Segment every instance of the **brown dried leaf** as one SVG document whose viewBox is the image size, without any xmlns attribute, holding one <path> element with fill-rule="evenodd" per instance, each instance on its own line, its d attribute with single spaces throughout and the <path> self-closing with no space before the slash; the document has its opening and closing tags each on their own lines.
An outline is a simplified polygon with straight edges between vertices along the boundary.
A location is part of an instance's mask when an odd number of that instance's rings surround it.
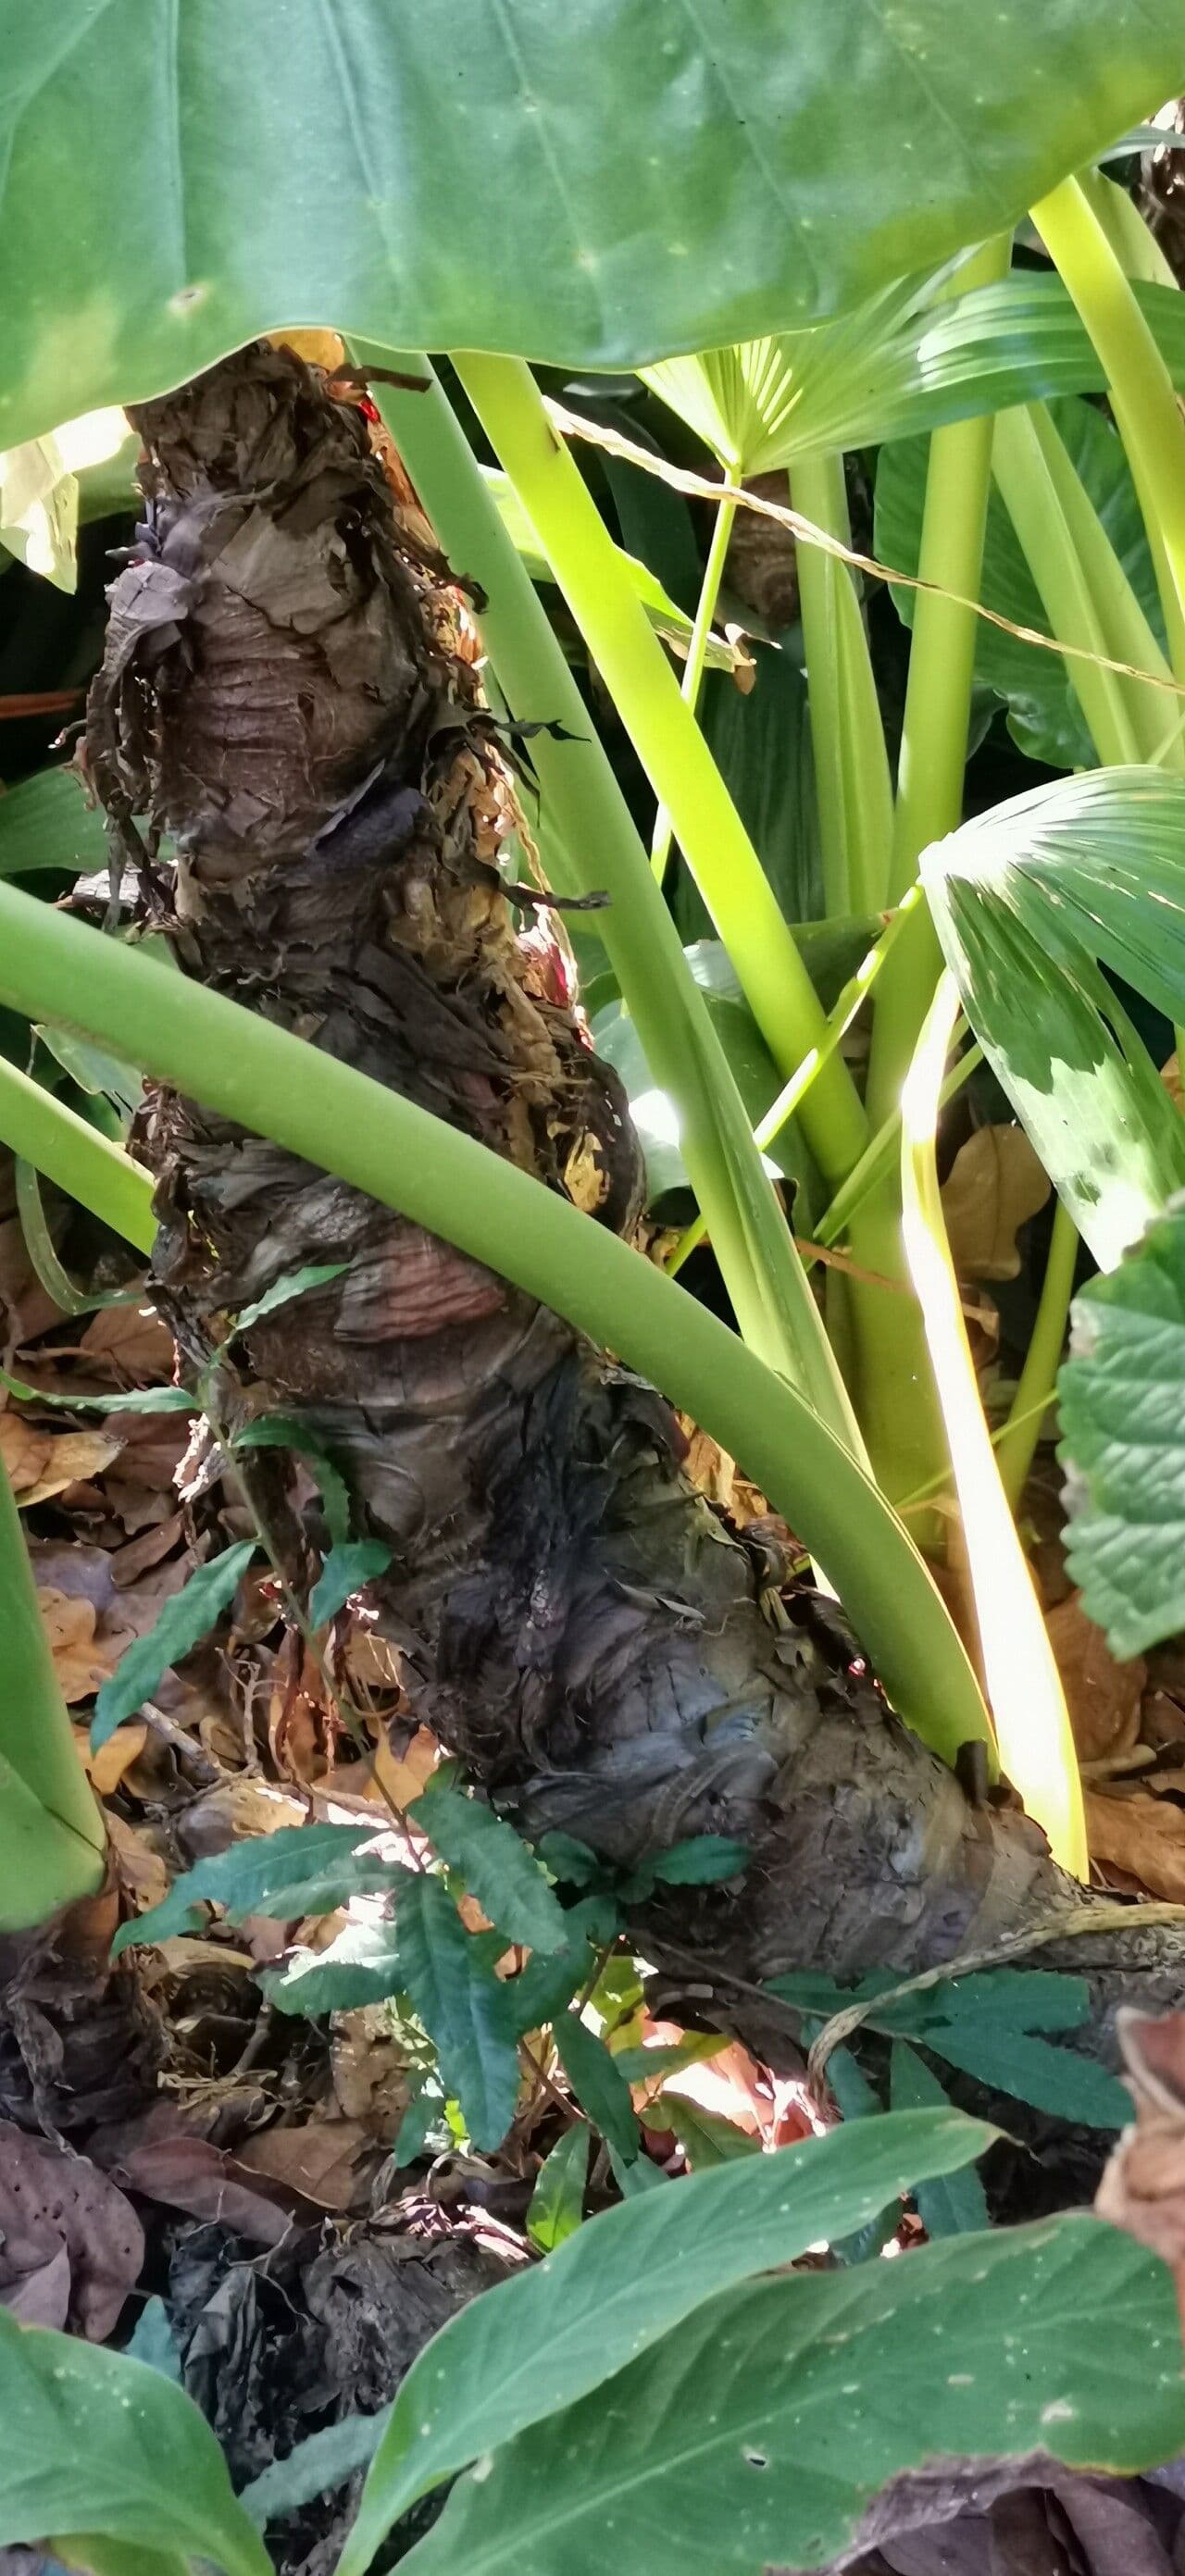
<svg viewBox="0 0 1185 2576">
<path fill-rule="evenodd" d="M 437 1740 L 428 1728 L 420 1726 L 403 1752 L 393 1752 L 384 1729 L 380 1734 L 374 1758 L 374 1780 L 377 1791 L 401 1810 L 409 1806 L 426 1786 L 439 1761 L 440 1749 Z"/>
<path fill-rule="evenodd" d="M 1103 1632 L 1086 1615 L 1076 1592 L 1047 1614 L 1047 1628 L 1064 1687 L 1078 1754 L 1085 1762 L 1128 1751 L 1139 1739 L 1141 1702 L 1147 1679 L 1147 1667 L 1142 1657 L 1119 1663 L 1112 1655 Z"/>
<path fill-rule="evenodd" d="M 88 2159 L 0 2121 L 0 2301 L 9 2306 L 24 2284 L 27 2296 L 22 2312 L 42 2322 L 42 2309 L 61 2306 L 62 2256 L 66 2257 L 66 2308 L 59 2321 L 90 2340 L 101 2341 L 111 2332 L 144 2261 L 144 2235 L 134 2211 L 118 2187 Z"/>
<path fill-rule="evenodd" d="M 240 2161 L 206 2140 L 180 2133 L 153 2137 L 121 2156 L 112 2168 L 122 2184 L 143 2196 L 227 2227 L 260 2245 L 278 2245 L 290 2226 L 289 2213 L 252 2184 Z"/>
<path fill-rule="evenodd" d="M 343 2212 L 349 2209 L 359 2187 L 359 2162 L 373 2151 L 374 2141 L 360 2120 L 317 2120 L 298 2127 L 273 2127 L 254 2136 L 240 2149 L 238 2161 L 250 2171 L 259 2174 L 329 2211 Z"/>
<path fill-rule="evenodd" d="M 120 1785 L 126 1773 L 144 1751 L 149 1732 L 146 1722 L 141 1720 L 121 1725 L 93 1755 L 88 1753 L 86 1759 L 94 1789 L 100 1797 L 111 1796 Z"/>
<path fill-rule="evenodd" d="M 136 1385 L 171 1380 L 174 1367 L 174 1347 L 172 1335 L 152 1308 L 132 1305 L 114 1305 L 100 1310 L 88 1323 L 77 1348 L 93 1362 L 102 1360 L 111 1372 Z"/>
<path fill-rule="evenodd" d="M 150 1828 L 144 1825 L 133 1826 L 114 1809 L 108 1808 L 105 1814 L 108 1842 L 113 1859 L 115 1876 L 122 1894 L 135 1912 L 144 1912 L 163 1902 L 170 1885 L 169 1873 L 162 1855 L 155 1845 Z"/>
<path fill-rule="evenodd" d="M 1046 1203 L 1052 1187 L 1031 1144 L 1021 1128 L 1001 1125 L 979 1128 L 960 1149 L 940 1195 L 955 1270 L 960 1277 L 981 1280 L 1007 1280 L 1017 1277 L 1021 1266 L 1015 1238 L 1020 1226 Z"/>
<path fill-rule="evenodd" d="M 1151 1895 L 1172 1902 L 1185 1902 L 1185 1809 L 1142 1792 L 1130 1797 L 1108 1796 L 1086 1791 L 1088 1838 L 1093 1860 L 1120 1869 Z"/>
</svg>

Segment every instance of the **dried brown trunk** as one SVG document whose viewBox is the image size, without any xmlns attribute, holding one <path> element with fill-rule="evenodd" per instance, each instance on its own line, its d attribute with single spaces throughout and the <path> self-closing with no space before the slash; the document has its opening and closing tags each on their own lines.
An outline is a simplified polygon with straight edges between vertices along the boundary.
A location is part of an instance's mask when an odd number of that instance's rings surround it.
<svg viewBox="0 0 1185 2576">
<path fill-rule="evenodd" d="M 686 1891 L 647 1926 L 651 1954 L 696 1963 L 735 2021 L 747 2020 L 741 1987 L 792 1967 L 823 1967 L 842 1980 L 885 1962 L 905 1975 L 1061 1908 L 1070 1895 L 1035 1829 L 1015 1813 L 970 1805 L 952 1775 L 889 1716 L 820 1611 L 792 1601 L 788 1622 L 763 1595 L 768 1576 L 681 1474 L 679 1434 L 667 1405 L 550 1314 L 409 1222 L 173 1094 L 158 1092 L 141 1141 L 160 1181 L 154 1293 L 190 1366 L 203 1362 L 236 1311 L 300 1263 L 342 1261 L 345 1275 L 250 1329 L 232 1399 L 244 1410 L 300 1410 L 348 1478 L 362 1528 L 394 1550 L 376 1597 L 415 1708 L 529 1830 L 558 1825 L 621 1860 L 709 1829 L 743 1837 L 754 1853 L 741 1890 Z M 638 1154 L 616 1081 L 589 1051 L 565 992 L 561 955 L 536 924 L 518 936 L 492 866 L 507 805 L 506 773 L 458 631 L 456 594 L 400 516 L 361 414 L 290 353 L 255 347 L 136 416 L 146 444 L 147 527 L 136 558 L 114 584 L 107 657 L 89 706 L 89 768 L 125 850 L 133 814 L 150 822 L 145 901 L 174 910 L 184 968 L 462 1127 L 623 1233 L 637 1212 Z M 1182 1991 L 1181 1946 L 1143 1935 L 1144 1993 Z M 1104 1990 L 1137 1945 L 1087 1947 Z M 175 888 L 151 858 L 160 830 L 176 839 Z"/>
</svg>

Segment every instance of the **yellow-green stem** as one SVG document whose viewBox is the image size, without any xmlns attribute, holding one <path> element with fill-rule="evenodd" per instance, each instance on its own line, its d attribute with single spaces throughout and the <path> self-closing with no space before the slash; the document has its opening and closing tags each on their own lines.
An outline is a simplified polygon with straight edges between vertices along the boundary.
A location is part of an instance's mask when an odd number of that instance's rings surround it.
<svg viewBox="0 0 1185 2576">
<path fill-rule="evenodd" d="M 528 367 L 517 360 L 461 352 L 454 357 L 459 376 L 522 503 L 657 796 L 670 812 L 676 836 L 775 1061 L 787 1080 L 824 1033 L 825 1014 L 749 837 L 642 608 L 621 570 L 615 548 L 571 457 L 556 435 Z M 833 1057 L 803 1108 L 803 1130 L 824 1176 L 837 1185 L 862 1150 L 869 1131 L 858 1096 L 843 1061 Z"/>
<path fill-rule="evenodd" d="M 694 714 L 698 708 L 708 643 L 713 624 L 737 507 L 735 500 L 723 500 L 716 509 L 714 527 L 680 685 L 682 697 Z M 670 812 L 660 803 L 656 814 L 651 845 L 651 866 L 660 886 L 663 881 L 674 835 Z"/>
<path fill-rule="evenodd" d="M 1104 224 L 1079 180 L 1070 177 L 1032 207 L 1033 218 L 1105 369 L 1109 397 L 1133 473 L 1156 566 L 1174 673 L 1185 681 L 1185 428 L 1171 376 Z"/>
<path fill-rule="evenodd" d="M 997 1441 L 996 1452 L 1001 1481 L 1011 1509 L 1015 1514 L 1032 1464 L 1047 1406 L 1054 1391 L 1064 1343 L 1079 1243 L 1077 1228 L 1061 1201 L 1057 1201 L 1042 1288 L 1029 1345 L 1006 1425 Z"/>
<path fill-rule="evenodd" d="M 888 903 L 893 822 L 893 796 L 883 725 L 855 575 L 848 566 L 816 545 L 798 545 L 797 569 L 809 696 L 810 721 L 826 911 L 829 919 L 881 910 Z M 813 524 L 850 547 L 851 527 L 842 454 L 805 455 L 790 468 L 791 497 L 794 507 Z"/>
<path fill-rule="evenodd" d="M 100 1888 L 105 1870 L 105 1830 L 78 1752 L 42 1618 L 20 1520 L 4 1464 L 0 1461 L 0 1934 L 30 1929 Z"/>
</svg>

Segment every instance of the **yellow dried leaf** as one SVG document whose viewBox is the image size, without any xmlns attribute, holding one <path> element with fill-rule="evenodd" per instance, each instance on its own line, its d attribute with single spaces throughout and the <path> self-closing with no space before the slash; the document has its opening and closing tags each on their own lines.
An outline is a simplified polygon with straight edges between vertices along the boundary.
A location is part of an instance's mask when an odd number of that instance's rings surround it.
<svg viewBox="0 0 1185 2576">
<path fill-rule="evenodd" d="M 109 1796 L 119 1787 L 126 1773 L 143 1752 L 148 1738 L 148 1726 L 143 1720 L 120 1725 L 88 1762 L 93 1787 L 100 1796 Z"/>
<path fill-rule="evenodd" d="M 52 1445 L 52 1436 L 28 1423 L 22 1415 L 9 1408 L 0 1415 L 0 1455 L 15 1494 L 23 1502 L 29 1489 L 37 1484 L 47 1466 Z"/>
<path fill-rule="evenodd" d="M 267 335 L 270 345 L 291 350 L 308 364 L 318 366 L 331 374 L 345 364 L 345 344 L 337 333 L 323 329 L 291 329 Z"/>
<path fill-rule="evenodd" d="M 38 1589 L 38 1604 L 53 1656 L 55 1672 L 64 1697 L 69 1704 L 92 1696 L 113 1669 L 110 1648 L 95 1640 L 96 1612 L 93 1604 L 85 1598 L 66 1594 L 54 1588 Z"/>
<path fill-rule="evenodd" d="M 1019 1275 L 1020 1260 L 1015 1241 L 1019 1227 L 1047 1202 L 1051 1185 L 1031 1143 L 1019 1126 L 987 1126 L 976 1131 L 960 1150 L 940 1195 L 954 1267 L 959 1277 L 983 1280 L 1008 1280 Z"/>
<path fill-rule="evenodd" d="M 85 1482 L 102 1473 L 120 1454 L 122 1441 L 103 1431 L 87 1430 L 61 1433 L 52 1437 L 49 1455 L 41 1475 L 21 1493 L 21 1504 L 26 1508 L 62 1492 L 72 1485 Z"/>
</svg>

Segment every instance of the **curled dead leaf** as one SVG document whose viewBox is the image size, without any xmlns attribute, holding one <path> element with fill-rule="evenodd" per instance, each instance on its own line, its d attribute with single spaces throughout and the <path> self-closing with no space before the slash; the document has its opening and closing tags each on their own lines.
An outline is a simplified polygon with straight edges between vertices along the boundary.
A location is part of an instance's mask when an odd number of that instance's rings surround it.
<svg viewBox="0 0 1185 2576">
<path fill-rule="evenodd" d="M 19 1474 L 10 1469 L 14 1490 L 23 1510 L 103 1473 L 121 1453 L 122 1441 L 103 1431 L 74 1431 L 48 1435 L 39 1472 L 31 1472 L 32 1456 L 27 1449 L 18 1449 Z M 6 1412 L 0 1419 L 0 1423 L 8 1423 L 12 1416 Z"/>
<path fill-rule="evenodd" d="M 1185 2322 L 1185 2012 L 1151 2018 L 1122 2007 L 1116 2022 L 1128 2085 L 1135 2104 L 1135 2126 L 1125 2130 L 1105 2169 L 1094 2204 L 1099 2215 L 1159 2255 L 1173 2270 L 1182 2316 Z"/>
<path fill-rule="evenodd" d="M 10 1406 L 0 1416 L 0 1456 L 15 1494 L 22 1500 L 27 1489 L 36 1484 L 47 1468 L 52 1444 L 52 1435 L 34 1426 Z"/>
<path fill-rule="evenodd" d="M 1110 1652 L 1104 1633 L 1083 1611 L 1080 1594 L 1075 1593 L 1047 1614 L 1047 1629 L 1065 1691 L 1078 1754 L 1082 1761 L 1095 1761 L 1130 1750 L 1139 1739 L 1142 1697 L 1147 1679 L 1147 1667 L 1142 1657 L 1119 1663 Z"/>
<path fill-rule="evenodd" d="M 940 1195 L 954 1267 L 959 1277 L 980 1280 L 1009 1280 L 1019 1276 L 1020 1260 L 1016 1239 L 1019 1228 L 1048 1201 L 1051 1184 L 1025 1132 L 1017 1126 L 995 1125 L 977 1129 L 959 1151 Z"/>
<path fill-rule="evenodd" d="M 39 1589 L 36 1598 L 52 1653 L 55 1672 L 64 1698 L 69 1705 L 92 1696 L 113 1670 L 115 1658 L 109 1644 L 96 1638 L 97 1615 L 92 1601 L 51 1588 Z"/>
<path fill-rule="evenodd" d="M 90 2159 L 0 2121 L 0 2303 L 14 2307 L 25 2321 L 67 2327 L 91 2340 L 103 2341 L 111 2332 L 144 2261 L 144 2238 L 140 2223 L 124 2194 Z"/>
<path fill-rule="evenodd" d="M 1156 1897 L 1171 1902 L 1185 1902 L 1185 1809 L 1170 1801 L 1142 1792 L 1126 1797 L 1103 1795 L 1086 1791 L 1088 1839 L 1093 1860 L 1123 1871 L 1129 1880 Z"/>
</svg>

